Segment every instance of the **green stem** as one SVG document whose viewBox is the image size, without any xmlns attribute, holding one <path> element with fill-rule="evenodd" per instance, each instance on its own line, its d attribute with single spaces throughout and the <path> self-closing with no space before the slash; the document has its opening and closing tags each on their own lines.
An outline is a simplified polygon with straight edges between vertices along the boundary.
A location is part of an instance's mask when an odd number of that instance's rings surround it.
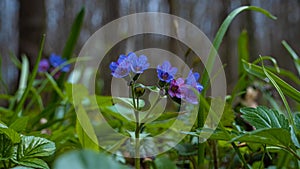
<svg viewBox="0 0 300 169">
<path fill-rule="evenodd" d="M 205 144 L 200 142 L 200 136 L 198 139 L 198 166 L 199 168 L 203 168 L 204 167 L 204 163 L 205 149 Z M 204 107 L 200 107 L 198 113 L 198 128 L 203 128 L 204 124 L 204 116 L 202 112 L 204 112 Z"/>
<path fill-rule="evenodd" d="M 2 161 L 3 165 L 4 168 L 7 169 L 7 167 L 5 161 Z"/>
<path fill-rule="evenodd" d="M 136 121 L 135 137 L 135 165 L 136 169 L 140 169 L 140 142 L 139 138 L 140 132 L 139 115 L 137 111 L 135 111 Z"/>
<path fill-rule="evenodd" d="M 233 141 L 231 144 L 235 150 L 238 155 L 244 166 L 244 168 L 249 169 L 250 169 L 247 163 L 244 158 L 239 149 L 235 144 Z"/>
<path fill-rule="evenodd" d="M 139 98 L 137 98 L 137 105 L 136 103 L 134 90 L 135 86 L 135 85 L 134 81 L 133 84 L 131 86 L 132 97 L 134 109 L 135 109 L 134 111 L 136 123 L 135 134 L 135 167 L 136 169 L 140 169 L 140 142 L 139 138 L 140 134 L 139 112 L 138 113 L 139 105 Z"/>
<path fill-rule="evenodd" d="M 212 142 L 213 155 L 214 169 L 218 169 L 218 164 L 217 149 L 217 142 L 215 140 L 212 140 L 211 144 Z"/>
</svg>

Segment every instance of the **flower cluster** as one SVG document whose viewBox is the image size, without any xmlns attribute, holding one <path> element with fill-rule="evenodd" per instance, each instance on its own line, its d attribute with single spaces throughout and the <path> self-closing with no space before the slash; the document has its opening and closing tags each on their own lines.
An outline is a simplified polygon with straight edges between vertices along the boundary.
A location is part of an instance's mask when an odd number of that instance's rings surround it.
<svg viewBox="0 0 300 169">
<path fill-rule="evenodd" d="M 182 99 L 187 101 L 193 104 L 197 104 L 198 102 L 198 97 L 196 93 L 196 92 L 200 92 L 203 90 L 203 86 L 198 82 L 197 82 L 200 76 L 197 72 L 193 73 L 192 69 L 186 79 L 180 78 L 175 79 L 175 75 L 177 71 L 177 68 L 171 66 L 170 62 L 168 61 L 164 61 L 162 65 L 158 65 L 157 68 L 158 77 L 160 81 L 165 82 L 168 89 L 168 94 L 172 97 L 174 97 Z"/>
<path fill-rule="evenodd" d="M 118 62 L 112 62 L 109 67 L 110 67 L 113 76 L 117 78 L 121 78 L 127 76 L 131 71 L 137 74 L 139 74 L 143 73 L 144 70 L 148 69 L 149 65 L 148 61 L 146 56 L 144 55 L 137 56 L 135 53 L 131 52 L 126 56 L 127 55 L 120 55 L 118 60 L 116 61 Z"/>
<path fill-rule="evenodd" d="M 203 86 L 198 82 L 200 76 L 198 72 L 194 72 L 191 70 L 186 78 L 180 78 L 174 79 L 178 69 L 176 67 L 172 67 L 170 61 L 164 61 L 162 64 L 157 66 L 157 74 L 159 81 L 159 87 L 163 90 L 165 90 L 167 94 L 171 97 L 185 100 L 193 104 L 198 104 L 198 99 L 197 92 L 201 92 L 203 90 Z M 116 78 L 122 78 L 128 76 L 132 72 L 136 74 L 142 74 L 145 70 L 149 68 L 148 58 L 144 55 L 137 56 L 135 53 L 131 52 L 127 55 L 120 55 L 117 62 L 112 62 L 109 66 L 112 72 L 112 76 Z"/>
<path fill-rule="evenodd" d="M 61 72 L 69 72 L 71 67 L 71 65 L 70 64 L 66 64 L 66 59 L 65 59 L 58 55 L 52 53 L 49 58 L 50 59 L 42 59 L 39 64 L 38 69 L 39 72 L 46 72 L 50 71 L 50 72 L 59 67 L 60 68 L 58 72 L 56 73 L 54 77 L 57 78 Z"/>
</svg>

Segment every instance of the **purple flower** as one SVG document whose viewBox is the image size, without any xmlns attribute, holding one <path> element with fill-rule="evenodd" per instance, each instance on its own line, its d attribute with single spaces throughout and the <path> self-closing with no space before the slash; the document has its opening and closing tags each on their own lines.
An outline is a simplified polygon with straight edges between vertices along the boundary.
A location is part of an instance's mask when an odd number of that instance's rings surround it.
<svg viewBox="0 0 300 169">
<path fill-rule="evenodd" d="M 181 88 L 184 84 L 184 80 L 181 78 L 176 79 L 178 80 L 173 79 L 172 81 L 171 79 L 170 86 L 168 92 L 168 93 L 171 97 L 175 97 L 180 98 L 182 97 L 181 92 Z"/>
<path fill-rule="evenodd" d="M 39 62 L 38 71 L 39 72 L 47 72 L 50 66 L 49 61 L 47 59 L 43 59 Z"/>
<path fill-rule="evenodd" d="M 200 93 L 203 89 L 203 86 L 198 82 L 197 82 L 200 77 L 200 74 L 196 72 L 194 74 L 191 69 L 187 78 L 186 77 L 186 82 L 185 82 L 186 84 L 191 86 L 198 90 Z"/>
<path fill-rule="evenodd" d="M 194 87 L 184 84 L 186 85 L 181 86 L 180 91 L 181 89 L 181 97 L 184 101 L 185 100 L 190 103 L 194 104 L 198 104 L 198 99 L 197 92 Z"/>
<path fill-rule="evenodd" d="M 136 56 L 133 52 L 128 55 L 128 59 L 131 64 L 131 70 L 135 73 L 143 73 L 144 70 L 148 69 L 149 65 L 147 58 L 148 57 L 144 55 Z"/>
<path fill-rule="evenodd" d="M 53 66 L 55 68 L 60 66 L 66 63 L 66 59 L 61 58 L 61 56 L 57 55 L 52 53 L 50 56 L 49 60 L 52 67 Z M 62 72 L 66 72 L 70 71 L 70 66 L 72 65 L 68 64 L 66 65 L 64 65 L 61 69 Z"/>
<path fill-rule="evenodd" d="M 177 71 L 177 68 L 171 66 L 171 65 L 169 61 L 164 61 L 162 65 L 158 65 L 157 68 L 158 77 L 161 81 L 168 82 L 169 82 L 174 79 L 174 77 Z"/>
<path fill-rule="evenodd" d="M 130 73 L 130 69 L 131 65 L 129 61 L 128 62 L 128 57 L 125 55 L 120 55 L 117 62 L 112 62 L 109 66 L 110 70 L 111 68 L 112 74 L 113 76 L 117 78 L 121 78 L 126 76 Z M 131 54 L 130 52 L 129 55 Z"/>
</svg>

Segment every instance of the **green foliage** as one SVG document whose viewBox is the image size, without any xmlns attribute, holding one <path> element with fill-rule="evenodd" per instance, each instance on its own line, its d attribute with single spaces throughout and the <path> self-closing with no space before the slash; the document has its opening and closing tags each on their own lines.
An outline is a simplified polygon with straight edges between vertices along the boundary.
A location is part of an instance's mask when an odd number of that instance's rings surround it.
<svg viewBox="0 0 300 169">
<path fill-rule="evenodd" d="M 110 158 L 107 154 L 101 153 L 97 153 L 92 151 L 86 150 L 82 150 L 84 151 L 76 151 L 70 152 L 58 158 L 54 164 L 54 169 L 84 169 L 93 169 L 97 168 L 100 169 L 128 169 L 130 168 L 117 162 L 111 157 Z"/>
<path fill-rule="evenodd" d="M 54 143 L 44 138 L 32 136 L 27 136 L 21 135 L 16 132 L 11 128 L 7 128 L 5 125 L 1 124 L 0 133 L 0 140 L 1 144 L 0 149 L 0 160 L 3 163 L 0 163 L 0 167 L 3 168 L 11 167 L 16 165 L 29 167 L 36 168 L 49 168 L 47 163 L 43 160 L 39 158 L 44 157 L 50 156 L 54 153 L 56 148 Z M 17 125 L 13 125 L 18 129 Z"/>
<path fill-rule="evenodd" d="M 263 106 L 258 106 L 260 107 L 254 108 L 246 107 L 241 109 L 242 117 L 247 121 L 253 126 L 257 129 L 268 128 L 280 128 L 284 129 L 289 130 L 289 125 L 288 121 L 284 115 L 283 114 L 279 114 L 277 111 L 269 109 L 268 108 Z"/>
</svg>

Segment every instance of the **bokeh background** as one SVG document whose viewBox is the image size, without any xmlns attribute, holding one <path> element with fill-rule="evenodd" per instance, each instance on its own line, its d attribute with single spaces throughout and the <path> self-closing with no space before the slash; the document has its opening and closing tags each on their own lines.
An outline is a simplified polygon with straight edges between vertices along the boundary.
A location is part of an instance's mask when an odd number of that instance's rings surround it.
<svg viewBox="0 0 300 169">
<path fill-rule="evenodd" d="M 281 40 L 286 40 L 298 54 L 300 51 L 300 0 L 274 0 L 270 1 L 250 0 L 149 0 L 142 1 L 138 0 L 26 0 L 0 0 L 0 52 L 2 61 L 1 66 L 1 73 L 4 80 L 8 85 L 8 92 L 14 92 L 18 83 L 18 70 L 10 60 L 9 54 L 14 54 L 20 58 L 22 54 L 27 55 L 33 65 L 39 49 L 42 35 L 46 33 L 46 43 L 43 55 L 46 57 L 53 53 L 61 54 L 73 21 L 76 15 L 84 5 L 86 11 L 85 20 L 75 52 L 74 56 L 76 56 L 87 39 L 97 30 L 107 23 L 122 16 L 139 12 L 162 12 L 172 14 L 183 18 L 191 22 L 201 29 L 208 37 L 212 42 L 218 29 L 222 22 L 231 11 L 240 6 L 245 5 L 252 5 L 264 8 L 277 17 L 277 20 L 272 20 L 259 13 L 251 12 L 245 12 L 240 15 L 234 20 L 229 29 L 221 46 L 219 54 L 223 63 L 227 65 L 225 68 L 227 80 L 230 89 L 235 83 L 238 78 L 237 71 L 237 43 L 239 35 L 243 30 L 247 30 L 249 35 L 249 46 L 251 61 L 262 55 L 269 55 L 276 58 L 280 67 L 296 72 L 291 58 L 281 44 Z"/>
</svg>

